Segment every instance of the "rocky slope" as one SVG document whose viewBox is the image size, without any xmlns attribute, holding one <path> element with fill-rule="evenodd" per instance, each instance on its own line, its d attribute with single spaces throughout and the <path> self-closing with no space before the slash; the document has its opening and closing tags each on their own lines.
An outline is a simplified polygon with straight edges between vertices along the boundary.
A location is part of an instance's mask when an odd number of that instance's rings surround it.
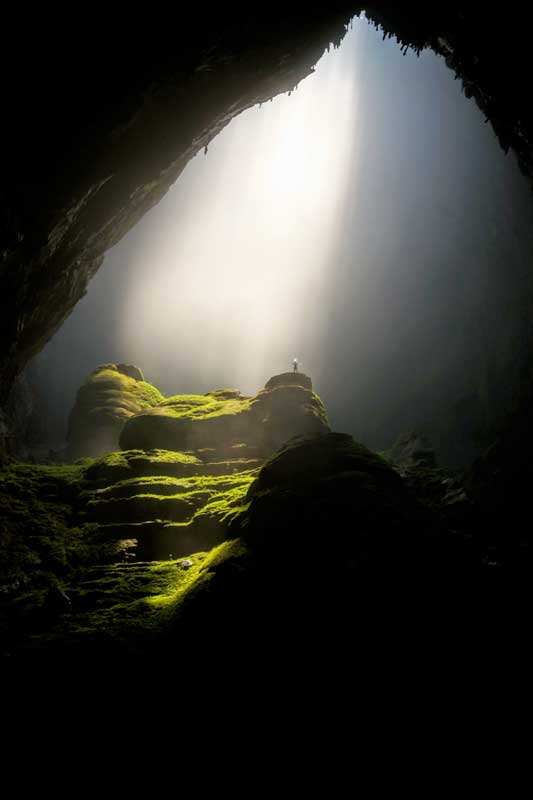
<svg viewBox="0 0 533 800">
<path fill-rule="evenodd" d="M 106 365 L 93 372 L 81 388 L 71 416 L 71 434 L 69 448 L 71 455 L 92 455 L 107 451 L 108 455 L 90 464 L 83 473 L 86 521 L 97 523 L 111 538 L 130 543 L 130 551 L 143 558 L 164 558 L 214 546 L 225 537 L 224 523 L 239 505 L 258 469 L 280 444 L 297 434 L 324 433 L 329 430 L 325 409 L 312 388 L 311 378 L 300 373 L 288 373 L 271 378 L 264 389 L 254 398 L 243 397 L 237 390 L 217 390 L 205 395 L 178 395 L 165 399 L 150 385 L 138 380 L 142 375 L 138 368 Z M 124 451 L 114 453 L 119 435 Z"/>
<path fill-rule="evenodd" d="M 342 433 L 293 438 L 259 470 L 212 476 L 222 466 L 172 451 L 127 451 L 70 467 L 38 467 L 13 464 L 0 475 L 3 545 L 12 562 L 2 577 L 4 651 L 13 657 L 96 660 L 110 656 L 178 656 L 186 642 L 189 659 L 218 647 L 235 648 L 234 657 L 253 638 L 281 643 L 297 631 L 320 633 L 316 626 L 327 623 L 330 630 L 385 620 L 407 608 L 421 619 L 454 602 L 463 576 L 470 580 L 483 565 L 468 536 L 449 528 L 413 491 L 386 461 Z M 168 506 L 161 516 L 182 515 L 179 522 L 166 521 L 167 534 L 178 525 L 169 553 L 152 553 L 150 562 L 130 560 L 131 539 L 124 539 L 123 520 L 130 515 L 129 502 L 134 506 L 133 517 Z M 143 548 L 155 535 L 148 525 L 138 538 Z M 127 535 L 134 535 L 137 522 L 127 523 Z M 216 524 L 202 529 L 199 516 Z M 174 548 L 184 546 L 178 558 Z"/>
</svg>

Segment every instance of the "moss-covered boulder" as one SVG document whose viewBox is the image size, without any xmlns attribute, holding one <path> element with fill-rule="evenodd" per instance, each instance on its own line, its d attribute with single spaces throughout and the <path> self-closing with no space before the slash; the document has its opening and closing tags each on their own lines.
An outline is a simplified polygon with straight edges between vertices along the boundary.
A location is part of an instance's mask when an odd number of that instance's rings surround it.
<svg viewBox="0 0 533 800">
<path fill-rule="evenodd" d="M 312 580 L 313 568 L 334 570 L 336 580 L 348 580 L 349 573 L 387 573 L 401 575 L 471 566 L 469 545 L 464 539 L 440 528 L 433 514 L 408 491 L 399 474 L 381 458 L 345 434 L 331 433 L 323 436 L 299 437 L 292 440 L 264 465 L 257 479 L 251 486 L 247 496 L 248 506 L 234 521 L 230 535 L 241 536 L 261 559 L 281 558 L 289 572 L 300 571 L 305 582 Z"/>
<path fill-rule="evenodd" d="M 312 392 L 313 387 L 311 378 L 303 373 L 296 371 L 292 371 L 273 376 L 269 379 L 265 385 L 265 389 L 268 390 L 274 389 L 283 386 L 300 386 Z"/>
<path fill-rule="evenodd" d="M 105 364 L 94 370 L 87 378 L 79 390 L 69 418 L 68 431 L 68 458 L 73 461 L 83 457 L 95 457 L 118 449 L 119 435 L 126 420 L 143 409 L 149 408 L 158 404 L 165 398 L 155 387 L 145 381 L 141 370 L 133 365 L 119 364 Z"/>
<path fill-rule="evenodd" d="M 211 392 L 205 395 L 177 395 L 163 401 L 153 408 L 145 409 L 132 416 L 125 423 L 119 440 L 123 450 L 161 448 L 180 451 L 199 451 L 211 449 L 223 455 L 240 446 L 253 449 L 258 457 L 264 459 L 291 437 L 298 434 L 326 433 L 329 429 L 326 412 L 318 396 L 313 393 L 311 379 L 301 373 L 287 373 L 270 379 L 265 388 L 255 397 L 244 397 L 238 391 L 227 389 Z"/>
<path fill-rule="evenodd" d="M 326 434 L 330 430 L 325 409 L 319 397 L 313 392 L 310 379 L 301 373 L 287 373 L 269 380 L 266 386 L 254 399 L 250 408 L 250 414 L 254 436 L 268 457 L 294 436 Z M 293 379 L 293 382 L 285 383 L 286 378 Z M 298 383 L 294 382 L 296 375 L 298 375 Z"/>
</svg>

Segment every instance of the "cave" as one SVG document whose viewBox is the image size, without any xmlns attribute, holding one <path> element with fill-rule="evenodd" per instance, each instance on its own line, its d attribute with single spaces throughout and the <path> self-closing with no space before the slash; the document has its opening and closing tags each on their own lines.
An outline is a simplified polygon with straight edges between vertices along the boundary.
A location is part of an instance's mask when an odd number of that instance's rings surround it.
<svg viewBox="0 0 533 800">
<path fill-rule="evenodd" d="M 439 3 L 430 10 L 413 3 L 397 8 L 378 2 L 362 6 L 340 3 L 304 12 L 295 6 L 255 13 L 219 11 L 187 18 L 187 35 L 177 48 L 172 34 L 142 30 L 142 54 L 131 53 L 141 31 L 110 28 L 96 66 L 75 38 L 27 42 L 31 56 L 6 88 L 11 124 L 4 129 L 5 179 L 2 189 L 0 407 L 2 622 L 6 656 L 59 659 L 131 655 L 168 655 L 185 634 L 200 647 L 206 628 L 216 637 L 232 620 L 232 641 L 251 627 L 277 642 L 296 625 L 303 631 L 327 607 L 340 628 L 363 601 L 371 619 L 390 619 L 390 604 L 414 611 L 416 623 L 462 615 L 479 580 L 489 593 L 507 576 L 517 591 L 524 588 L 529 566 L 527 515 L 531 389 L 530 204 L 533 122 L 527 100 L 527 59 L 512 17 L 493 19 L 457 4 Z M 437 347 L 420 318 L 411 320 L 411 338 L 376 378 L 359 368 L 367 389 L 358 396 L 361 425 L 348 429 L 357 365 L 350 346 L 341 351 L 342 368 L 306 377 L 296 359 L 291 372 L 267 368 L 261 384 L 243 394 L 218 383 L 156 388 L 118 352 L 89 377 L 75 400 L 84 428 L 87 398 L 118 392 L 128 415 L 103 443 L 88 451 L 86 429 L 67 455 L 29 456 L 24 379 L 63 332 L 70 342 L 78 304 L 103 264 L 165 201 L 193 161 L 214 150 L 238 116 L 281 95 L 301 92 L 326 51 L 339 49 L 359 15 L 387 47 L 421 61 L 430 50 L 444 62 L 513 165 L 511 204 L 496 207 L 500 229 L 518 228 L 515 261 L 500 253 L 497 272 L 483 273 L 483 262 L 469 274 L 445 252 L 451 282 L 474 294 L 477 284 L 488 285 L 500 304 L 480 303 L 470 328 L 460 322 Z M 486 227 L 481 232 L 488 264 L 498 246 L 496 233 Z M 443 369 L 448 349 L 450 361 L 464 355 L 461 387 L 453 368 Z M 377 326 L 400 340 L 393 314 Z M 425 609 L 417 608 L 411 587 L 426 591 Z M 346 318 L 355 312 L 356 293 L 343 299 Z M 423 352 L 423 391 L 412 387 Z M 442 313 L 429 293 L 428 316 Z M 392 401 L 381 408 L 375 399 L 390 392 Z M 394 395 L 402 381 L 414 391 Z M 501 26 L 514 30 L 512 48 Z M 464 605 L 454 610 L 459 584 Z M 413 413 L 426 403 L 432 414 Z M 488 602 L 484 621 L 494 622 Z M 484 184 L 467 187 L 480 196 Z"/>
</svg>

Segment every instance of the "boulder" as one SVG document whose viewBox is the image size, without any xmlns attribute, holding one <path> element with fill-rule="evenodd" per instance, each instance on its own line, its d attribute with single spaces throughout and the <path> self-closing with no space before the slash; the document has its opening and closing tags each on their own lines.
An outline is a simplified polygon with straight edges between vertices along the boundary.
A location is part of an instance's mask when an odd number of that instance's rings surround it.
<svg viewBox="0 0 533 800">
<path fill-rule="evenodd" d="M 300 372 L 292 371 L 273 376 L 269 379 L 265 385 L 265 389 L 269 390 L 283 386 L 291 386 L 293 385 L 302 387 L 312 392 L 312 382 L 310 377 Z"/>
<path fill-rule="evenodd" d="M 91 373 L 80 388 L 69 417 L 67 454 L 70 461 L 85 457 L 97 457 L 118 449 L 119 435 L 126 420 L 143 409 L 154 406 L 163 400 L 163 396 L 155 387 L 144 381 L 143 375 L 140 369 L 132 365 L 118 364 L 105 364 L 100 366 Z"/>
<path fill-rule="evenodd" d="M 386 461 L 346 434 L 330 433 L 322 436 L 295 437 L 266 463 L 249 489 L 246 500 L 249 505 L 233 523 L 230 535 L 241 536 L 262 564 L 276 562 L 277 568 L 290 582 L 316 583 L 318 572 L 322 575 L 321 582 L 351 583 L 350 573 L 369 575 L 388 575 L 401 581 L 409 574 L 419 578 L 437 573 L 444 574 L 471 567 L 471 551 L 466 540 L 441 527 L 433 514 L 408 491 L 400 475 Z"/>
</svg>

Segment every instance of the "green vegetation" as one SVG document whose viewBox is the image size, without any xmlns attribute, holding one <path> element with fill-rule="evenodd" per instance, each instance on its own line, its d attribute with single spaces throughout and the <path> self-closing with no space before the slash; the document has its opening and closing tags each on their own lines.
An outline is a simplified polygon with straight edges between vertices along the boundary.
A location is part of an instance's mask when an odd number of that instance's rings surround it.
<svg viewBox="0 0 533 800">
<path fill-rule="evenodd" d="M 96 649 L 138 651 L 150 647 L 151 642 L 165 637 L 175 624 L 184 601 L 210 582 L 217 568 L 229 560 L 239 556 L 246 550 L 239 540 L 225 542 L 208 552 L 194 553 L 187 558 L 162 562 L 103 565 L 81 570 L 64 587 L 73 604 L 49 621 L 45 630 L 37 629 L 27 635 L 21 646 L 28 651 L 59 645 L 64 653 Z"/>
<path fill-rule="evenodd" d="M 0 543 L 3 553 L 0 575 L 0 632 L 7 652 L 44 647 L 59 641 L 62 647 L 90 646 L 94 637 L 108 645 L 142 634 L 158 633 L 194 586 L 209 580 L 212 566 L 235 552 L 237 544 L 224 542 L 228 522 L 245 506 L 245 497 L 258 470 L 221 475 L 199 475 L 179 476 L 141 473 L 147 468 L 155 470 L 209 467 L 190 454 L 162 451 L 113 453 L 101 459 L 84 459 L 75 465 L 34 465 L 10 463 L 0 473 Z M 189 569 L 182 568 L 177 560 L 125 563 L 136 546 L 139 555 L 168 560 L 168 553 L 182 553 L 193 561 Z M 112 480 L 124 472 L 131 477 Z"/>
<path fill-rule="evenodd" d="M 213 476 L 209 475 L 205 476 L 197 475 L 187 478 L 175 478 L 168 476 L 143 476 L 121 481 L 111 486 L 106 487 L 97 491 L 97 496 L 104 499 L 120 496 L 132 496 L 136 494 L 143 496 L 157 496 L 166 495 L 173 496 L 195 492 L 220 492 L 244 484 L 248 486 L 258 472 L 254 470 L 231 475 Z"/>
<path fill-rule="evenodd" d="M 157 449 L 147 451 L 138 449 L 113 452 L 99 459 L 92 460 L 87 470 L 88 478 L 100 484 L 109 485 L 118 481 L 135 476 L 182 476 L 196 473 L 202 463 L 193 453 L 187 453 Z"/>
<path fill-rule="evenodd" d="M 329 421 L 326 409 L 321 399 L 315 392 L 311 392 L 312 398 L 312 402 L 313 412 L 325 425 L 329 426 Z"/>
<path fill-rule="evenodd" d="M 178 610 L 199 588 L 209 586 L 202 598 L 211 597 L 211 579 L 217 569 L 217 587 L 244 571 L 240 521 L 246 526 L 260 468 L 268 454 L 299 431 L 324 431 L 325 410 L 311 390 L 297 385 L 279 386 L 248 399 L 234 389 L 222 389 L 203 395 L 178 395 L 164 399 L 158 390 L 141 380 L 140 370 L 130 365 L 105 365 L 94 372 L 81 387 L 71 421 L 77 434 L 70 439 L 71 455 L 105 454 L 96 458 L 85 457 L 68 466 L 8 464 L 0 473 L 0 544 L 4 552 L 0 582 L 0 632 L 13 652 L 61 643 L 60 647 L 86 648 L 95 638 L 105 646 L 132 646 L 173 624 Z M 119 427 L 107 424 L 114 419 L 129 420 L 123 431 L 133 433 L 133 449 L 115 450 Z M 259 493 L 269 491 L 269 476 L 278 469 L 273 458 Z M 7 635 L 10 628 L 17 630 L 16 639 Z M 272 500 L 277 504 L 285 489 Z"/>
<path fill-rule="evenodd" d="M 10 463 L 0 473 L 0 546 L 2 553 L 0 564 L 0 582 L 5 585 L 30 582 L 36 574 L 42 578 L 49 572 L 56 574 L 66 571 L 73 561 L 79 561 L 85 554 L 83 531 L 77 526 L 75 510 L 83 483 L 84 469 L 81 465 L 65 466 L 38 466 Z"/>
<path fill-rule="evenodd" d="M 143 376 L 138 368 L 109 364 L 99 368 L 88 376 L 78 391 L 75 403 L 69 418 L 69 457 L 74 460 L 82 456 L 96 456 L 118 449 L 118 438 L 124 422 L 134 415 L 158 405 L 164 398 L 157 388 L 139 378 Z M 121 369 L 129 370 L 137 377 L 124 373 Z"/>
<path fill-rule="evenodd" d="M 238 391 L 225 389 L 215 391 L 205 395 L 176 395 L 168 398 L 158 405 L 155 413 L 160 413 L 178 419 L 206 419 L 226 415 L 242 413 L 248 410 L 250 406 L 250 398 L 242 397 Z"/>
<path fill-rule="evenodd" d="M 250 486 L 257 474 L 257 469 L 232 475 L 210 476 L 199 476 L 177 479 L 166 476 L 146 477 L 122 481 L 94 492 L 87 505 L 88 518 L 99 523 L 108 534 L 109 538 L 122 539 L 130 537 L 137 541 L 138 551 L 146 557 L 163 558 L 170 553 L 185 555 L 195 549 L 213 546 L 225 538 L 227 525 L 245 506 L 245 500 Z"/>
<path fill-rule="evenodd" d="M 138 381 L 128 376 L 109 368 L 106 368 L 90 374 L 82 385 L 82 389 L 92 388 L 90 390 L 97 390 L 103 394 L 108 393 L 111 398 L 121 394 L 130 395 L 145 407 L 150 407 L 163 401 L 164 397 L 157 388 L 145 381 Z"/>
</svg>

